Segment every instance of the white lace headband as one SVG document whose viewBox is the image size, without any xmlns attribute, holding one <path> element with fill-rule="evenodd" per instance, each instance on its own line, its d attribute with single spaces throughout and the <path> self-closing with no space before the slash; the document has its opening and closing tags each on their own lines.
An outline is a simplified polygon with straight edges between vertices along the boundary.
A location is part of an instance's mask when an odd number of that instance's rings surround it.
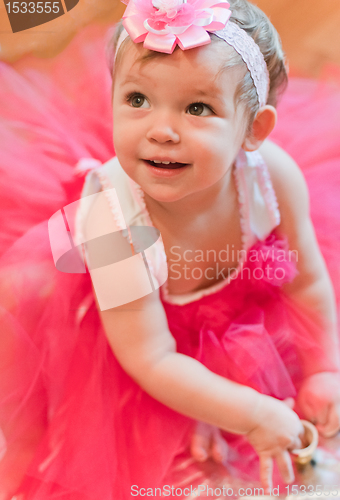
<svg viewBox="0 0 340 500">
<path fill-rule="evenodd" d="M 248 34 L 236 24 L 229 21 L 231 14 L 227 0 L 151 0 L 130 0 L 123 17 L 124 28 L 118 40 L 116 54 L 120 46 L 129 34 L 133 42 L 137 43 L 144 42 L 143 46 L 150 50 L 167 53 L 172 53 L 177 43 L 183 51 L 184 50 L 208 44 L 211 40 L 208 33 L 213 33 L 235 49 L 245 63 L 251 75 L 258 97 L 260 107 L 265 105 L 268 97 L 270 80 L 267 66 L 260 48 Z"/>
<path fill-rule="evenodd" d="M 264 106 L 267 102 L 270 82 L 268 69 L 263 55 L 259 47 L 255 42 L 252 37 L 247 34 L 244 30 L 234 23 L 228 22 L 226 26 L 222 30 L 214 32 L 216 36 L 222 39 L 236 51 L 241 57 L 245 63 L 249 71 L 255 86 L 257 93 L 260 107 Z"/>
</svg>

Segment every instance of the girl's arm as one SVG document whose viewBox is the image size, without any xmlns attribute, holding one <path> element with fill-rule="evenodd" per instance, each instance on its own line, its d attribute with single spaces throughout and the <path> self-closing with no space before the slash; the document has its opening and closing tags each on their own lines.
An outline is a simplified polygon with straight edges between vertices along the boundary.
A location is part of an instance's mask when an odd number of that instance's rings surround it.
<svg viewBox="0 0 340 500">
<path fill-rule="evenodd" d="M 278 201 L 281 215 L 281 223 L 277 231 L 288 238 L 289 249 L 298 252 L 297 268 L 299 273 L 292 283 L 284 285 L 285 292 L 305 305 L 312 311 L 316 312 L 322 322 L 329 345 L 328 355 L 332 357 L 336 366 L 340 368 L 338 348 L 338 341 L 335 298 L 330 278 L 323 258 L 319 249 L 314 230 L 309 213 L 309 199 L 308 190 L 302 172 L 291 157 L 275 144 L 266 141 L 262 147 L 261 152 L 268 166 Z"/>
<path fill-rule="evenodd" d="M 257 425 L 256 408 L 260 405 L 262 396 L 252 389 L 229 381 L 213 373 L 193 358 L 176 352 L 176 343 L 169 330 L 165 313 L 157 292 L 123 306 L 100 312 L 105 331 L 111 346 L 122 367 L 143 389 L 160 402 L 187 416 L 210 423 L 227 431 L 244 434 Z"/>
<path fill-rule="evenodd" d="M 261 148 L 261 152 L 269 168 L 274 187 L 278 200 L 282 221 L 277 231 L 288 238 L 290 250 L 296 250 L 298 257 L 297 265 L 299 274 L 292 283 L 284 286 L 285 292 L 291 297 L 308 308 L 314 317 L 315 313 L 324 333 L 317 341 L 324 351 L 330 362 L 329 372 L 318 373 L 306 378 L 300 390 L 298 401 L 300 408 L 308 419 L 316 423 L 319 431 L 324 435 L 332 435 L 340 429 L 340 383 L 339 342 L 337 326 L 335 298 L 330 278 L 323 258 L 320 252 L 309 213 L 309 197 L 305 181 L 299 168 L 289 155 L 272 143 L 267 141 Z"/>
</svg>

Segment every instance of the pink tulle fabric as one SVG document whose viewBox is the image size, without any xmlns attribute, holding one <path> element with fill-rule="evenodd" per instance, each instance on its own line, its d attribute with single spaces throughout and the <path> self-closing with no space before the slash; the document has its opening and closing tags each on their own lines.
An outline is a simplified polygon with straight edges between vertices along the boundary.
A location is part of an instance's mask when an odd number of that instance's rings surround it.
<svg viewBox="0 0 340 500">
<path fill-rule="evenodd" d="M 48 240 L 47 220 L 57 209 L 79 198 L 83 181 L 74 167 L 81 158 L 88 157 L 105 162 L 114 155 L 111 138 L 110 79 L 104 56 L 105 37 L 99 28 L 92 27 L 83 31 L 61 55 L 50 61 L 27 59 L 13 67 L 0 62 L 0 171 L 2 191 L 0 201 L 0 428 L 0 492 L 5 500 L 22 493 L 24 500 L 107 500 L 131 498 L 131 486 L 156 488 L 164 484 L 192 484 L 207 477 L 207 471 L 190 459 L 188 445 L 193 422 L 151 398 L 123 371 L 108 345 L 94 302 L 89 275 L 62 274 L 55 269 Z M 282 285 L 296 276 L 295 263 L 286 258 L 283 277 L 275 280 L 255 279 L 251 262 L 246 262 L 242 279 L 236 279 L 219 291 L 183 306 L 163 302 L 170 328 L 180 352 L 197 359 L 214 372 L 278 398 L 294 397 L 303 378 L 313 373 L 334 368 L 318 345 L 322 334 L 317 317 L 283 294 Z M 302 167 L 310 189 L 312 215 L 318 237 L 339 299 L 340 267 L 338 261 L 340 246 L 339 192 L 340 184 L 340 84 L 293 79 L 279 109 L 279 123 L 272 138 L 289 152 Z M 243 437 L 224 434 L 232 450 L 224 466 L 230 477 L 258 484 L 258 463 L 255 454 Z M 278 267 L 277 250 L 288 250 L 285 242 L 272 235 L 266 241 L 256 243 L 256 252 L 272 250 L 270 261 L 256 262 L 257 267 L 269 266 L 274 272 Z"/>
</svg>

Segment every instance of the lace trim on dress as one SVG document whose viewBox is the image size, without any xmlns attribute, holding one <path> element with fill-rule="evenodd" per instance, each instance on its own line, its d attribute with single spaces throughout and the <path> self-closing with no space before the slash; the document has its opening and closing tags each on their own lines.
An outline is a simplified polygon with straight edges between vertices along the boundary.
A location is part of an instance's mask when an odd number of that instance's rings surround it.
<svg viewBox="0 0 340 500">
<path fill-rule="evenodd" d="M 261 155 L 261 154 L 256 151 L 253 154 L 256 161 L 257 166 L 257 170 L 259 174 L 258 177 L 264 199 L 268 208 L 268 212 L 270 216 L 273 227 L 279 226 L 281 219 L 278 202 L 276 196 L 271 180 L 268 168 Z"/>
<path fill-rule="evenodd" d="M 130 230 L 124 219 L 122 216 L 121 211 L 119 207 L 117 207 L 115 199 L 114 199 L 110 190 L 114 188 L 113 187 L 108 177 L 102 171 L 98 169 L 95 173 L 97 175 L 113 215 L 118 229 L 122 231 L 122 234 L 127 240 L 131 246 L 140 257 L 142 260 L 143 257 L 140 251 L 135 242 L 133 242 Z M 154 269 L 153 264 L 144 252 L 145 258 L 150 271 L 154 276 Z M 152 225 L 150 217 L 148 215 L 145 207 L 146 214 L 150 221 L 150 225 Z"/>
<path fill-rule="evenodd" d="M 107 200 L 115 221 L 119 230 L 123 231 L 123 235 L 127 237 L 130 244 L 132 243 L 131 239 L 129 235 L 129 230 L 128 232 L 124 231 L 126 228 L 126 224 L 124 219 L 122 219 L 121 212 L 116 205 L 115 201 L 112 196 L 111 190 L 113 187 L 111 183 L 105 174 L 99 170 L 96 170 L 96 175 L 97 175 L 103 190 L 105 196 Z"/>
<path fill-rule="evenodd" d="M 234 170 L 234 175 L 235 181 L 238 197 L 240 218 L 240 222 L 242 234 L 242 250 L 247 249 L 251 244 L 252 233 L 250 223 L 250 218 L 249 216 L 250 212 L 249 199 L 247 195 L 247 186 L 243 168 L 247 165 L 247 159 L 245 155 L 239 155 L 237 158 Z"/>
<path fill-rule="evenodd" d="M 105 197 L 106 198 L 117 227 L 122 233 L 132 247 L 138 254 L 139 250 L 135 244 L 133 245 L 130 229 L 127 226 L 119 206 L 118 208 L 116 201 L 112 195 L 112 191 L 109 191 L 114 188 L 107 176 L 102 171 L 101 167 L 95 169 L 91 170 L 90 175 L 94 173 L 97 177 Z M 77 211 L 75 221 L 75 234 L 76 244 L 78 245 L 84 241 L 83 227 L 84 217 L 81 209 Z M 90 307 L 93 301 L 93 295 L 92 292 L 87 296 L 85 297 L 77 312 L 75 321 L 78 326 L 82 321 Z M 152 273 L 152 264 L 145 254 L 146 260 L 150 270 Z M 140 254 L 142 259 L 142 255 Z"/>
<path fill-rule="evenodd" d="M 146 206 L 144 193 L 142 189 L 136 182 L 129 178 L 129 182 L 133 192 L 135 199 L 141 208 L 143 213 L 146 218 L 148 225 L 154 227 L 151 217 Z M 162 238 L 161 234 L 155 245 L 160 257 L 163 261 L 168 266 L 167 256 L 166 255 Z M 148 260 L 147 260 L 151 273 L 156 277 L 155 271 L 152 263 Z M 162 287 L 161 286 L 162 290 L 167 290 L 167 280 Z"/>
</svg>

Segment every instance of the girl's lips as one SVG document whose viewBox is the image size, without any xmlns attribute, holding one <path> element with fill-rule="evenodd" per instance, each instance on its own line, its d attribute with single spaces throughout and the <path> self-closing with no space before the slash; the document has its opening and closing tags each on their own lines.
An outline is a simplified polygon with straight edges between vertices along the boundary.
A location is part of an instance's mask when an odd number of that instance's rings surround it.
<svg viewBox="0 0 340 500">
<path fill-rule="evenodd" d="M 160 177 L 173 177 L 179 175 L 187 169 L 191 164 L 177 163 L 169 163 L 169 165 L 159 163 L 155 163 L 149 160 L 144 160 L 144 163 L 148 169 L 151 174 Z"/>
</svg>

